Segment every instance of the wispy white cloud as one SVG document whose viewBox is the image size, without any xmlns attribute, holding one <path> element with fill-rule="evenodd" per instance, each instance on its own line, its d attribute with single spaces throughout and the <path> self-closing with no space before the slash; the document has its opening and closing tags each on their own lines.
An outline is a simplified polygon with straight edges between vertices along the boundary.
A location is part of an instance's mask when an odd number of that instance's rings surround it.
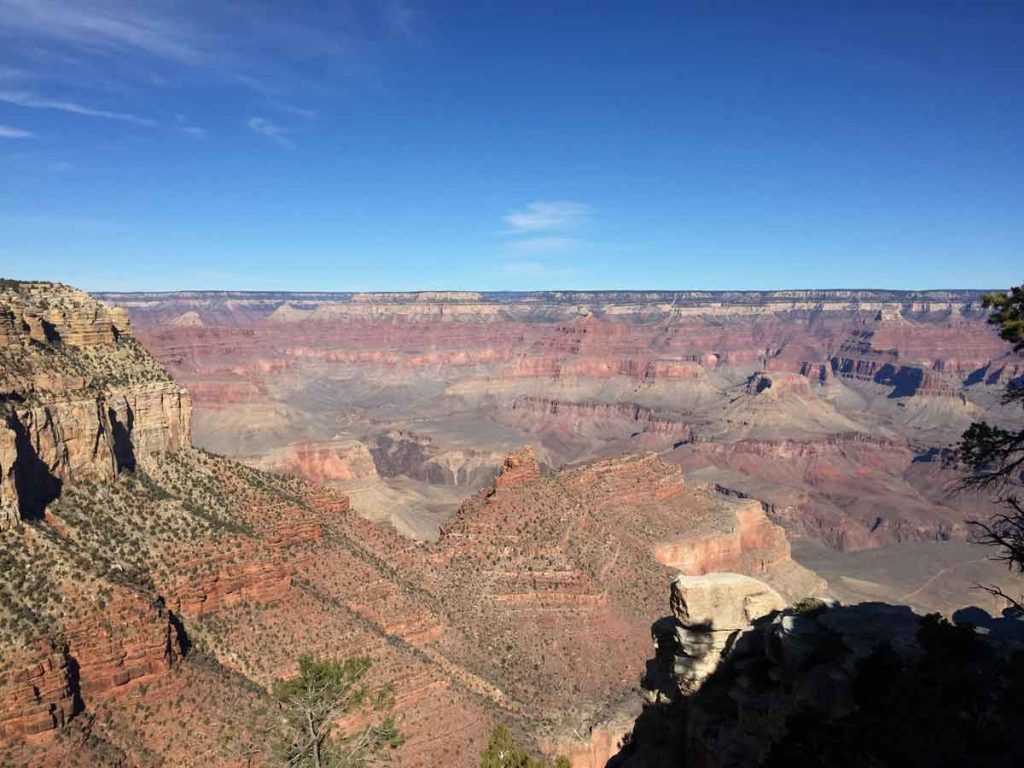
<svg viewBox="0 0 1024 768">
<path fill-rule="evenodd" d="M 278 90 L 264 81 L 266 74 L 276 81 L 292 63 L 313 57 L 338 61 L 365 55 L 374 42 L 391 36 L 413 36 L 420 15 L 404 0 L 351 0 L 333 3 L 270 3 L 247 0 L 220 3 L 197 0 L 0 0 L 0 37 L 45 45 L 55 43 L 88 56 L 136 54 L 218 73 L 222 77 L 248 83 L 257 90 Z"/>
<path fill-rule="evenodd" d="M 513 260 L 502 267 L 506 275 L 522 277 L 552 277 L 552 268 L 528 259 L 540 257 L 575 253 L 587 244 L 574 232 L 586 226 L 594 211 L 588 204 L 574 201 L 562 200 L 558 201 L 535 201 L 520 209 L 511 211 L 502 218 L 507 227 L 504 233 L 507 237 L 502 248 Z"/>
<path fill-rule="evenodd" d="M 523 233 L 575 230 L 585 223 L 592 213 L 592 208 L 584 203 L 569 201 L 538 201 L 529 204 L 523 209 L 510 212 L 504 216 L 504 221 L 512 233 Z"/>
<path fill-rule="evenodd" d="M 273 140 L 283 147 L 289 149 L 293 147 L 293 143 L 289 137 L 290 131 L 265 118 L 256 116 L 248 119 L 247 123 L 247 127 L 255 133 L 269 138 Z"/>
<path fill-rule="evenodd" d="M 286 102 L 274 99 L 271 99 L 266 102 L 268 106 L 280 112 L 296 116 L 308 120 L 315 120 L 318 116 L 318 111 L 302 107 Z"/>
<path fill-rule="evenodd" d="M 34 135 L 29 131 L 16 128 L 0 124 L 0 138 L 17 139 L 31 138 Z"/>
<path fill-rule="evenodd" d="M 8 82 L 27 80 L 30 76 L 28 72 L 24 70 L 5 66 L 0 66 L 0 82 Z"/>
<path fill-rule="evenodd" d="M 281 122 L 318 119 L 330 113 L 341 83 L 378 78 L 379 55 L 398 37 L 414 37 L 422 15 L 408 4 L 416 0 L 348 0 L 326 3 L 267 3 L 262 0 L 234 0 L 224 3 L 187 0 L 0 0 L 0 92 L 0 101 L 24 107 L 57 110 L 86 117 L 103 118 L 129 124 L 157 126 L 201 138 L 207 127 L 178 122 L 159 111 L 171 100 L 147 92 L 172 88 L 175 102 L 187 99 L 193 86 L 246 90 L 251 100 L 235 120 L 257 112 L 279 117 Z M 262 116 L 244 122 L 250 129 L 290 147 L 289 130 Z M 130 92 L 132 102 L 111 101 Z"/>
<path fill-rule="evenodd" d="M 575 238 L 562 236 L 549 236 L 545 237 L 530 237 L 510 241 L 505 244 L 505 248 L 509 253 L 528 254 L 555 253 L 566 253 L 576 250 L 583 244 L 581 240 Z"/>
<path fill-rule="evenodd" d="M 194 65 L 203 63 L 208 57 L 209 42 L 204 35 L 180 19 L 173 19 L 161 13 L 155 3 L 112 0 L 88 3 L 78 0 L 0 0 L 0 28 L 35 37 L 61 41 L 95 51 L 131 48 L 156 56 Z"/>
<path fill-rule="evenodd" d="M 201 139 L 206 137 L 207 131 L 205 128 L 191 124 L 187 117 L 181 113 L 175 116 L 177 130 L 195 138 Z"/>
<path fill-rule="evenodd" d="M 99 109 L 75 102 L 48 98 L 24 91 L 0 91 L 0 101 L 25 108 L 55 110 L 78 115 L 119 121 L 139 125 L 152 126 L 156 125 L 155 121 L 129 113 Z"/>
</svg>

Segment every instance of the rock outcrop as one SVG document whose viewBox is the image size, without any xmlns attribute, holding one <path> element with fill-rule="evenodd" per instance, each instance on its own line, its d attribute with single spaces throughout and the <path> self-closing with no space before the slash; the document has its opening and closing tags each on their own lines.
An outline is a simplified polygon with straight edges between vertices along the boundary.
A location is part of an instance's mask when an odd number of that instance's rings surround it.
<svg viewBox="0 0 1024 768">
<path fill-rule="evenodd" d="M 647 701 L 651 703 L 673 701 L 681 694 L 695 691 L 718 666 L 723 654 L 734 645 L 739 634 L 751 628 L 755 621 L 773 612 L 782 610 L 786 604 L 782 597 L 769 586 L 751 577 L 733 573 L 714 573 L 701 576 L 679 576 L 672 582 L 670 604 L 673 616 L 655 624 L 652 630 L 656 647 L 661 655 L 672 654 L 670 675 L 657 681 L 659 685 L 647 691 Z"/>
<path fill-rule="evenodd" d="M 135 551 L 91 570 L 89 564 L 103 558 L 102 550 L 81 540 L 52 511 L 62 495 L 86 483 L 110 483 L 123 471 L 190 446 L 190 398 L 132 338 L 124 310 L 109 308 L 79 291 L 57 284 L 4 282 L 0 288 L 0 554 L 10 572 L 0 597 L 4 644 L 0 680 L 0 745 L 15 740 L 44 741 L 78 712 L 109 696 L 160 680 L 182 652 L 172 616 L 143 590 L 128 558 L 140 555 Z M 26 521 L 44 526 L 21 534 L 13 530 Z M 125 543 L 106 540 L 105 548 L 120 550 Z M 16 637 L 24 643 L 20 649 L 11 641 Z M 84 523 L 100 525 L 99 517 Z"/>
<path fill-rule="evenodd" d="M 270 562 L 250 562 L 241 564 L 224 566 L 207 579 L 197 580 L 182 579 L 171 592 L 175 595 L 175 609 L 188 616 L 198 616 L 210 613 L 225 607 L 231 607 L 250 602 L 264 603 L 276 601 L 288 596 L 292 586 L 292 570 L 287 564 Z"/>
<path fill-rule="evenodd" d="M 92 616 L 66 628 L 67 653 L 74 666 L 74 694 L 85 707 L 107 696 L 119 695 L 138 686 L 151 684 L 163 677 L 182 655 L 181 640 L 171 614 L 163 606 L 150 604 L 138 595 L 126 594 L 116 598 L 104 609 Z"/>
<path fill-rule="evenodd" d="M 131 593 L 124 593 L 109 605 L 68 626 L 60 639 L 39 639 L 35 648 L 22 651 L 21 660 L 0 675 L 0 745 L 15 740 L 44 741 L 67 723 L 72 716 L 108 697 L 123 694 L 143 685 L 151 685 L 165 676 L 182 652 L 178 631 L 167 611 Z"/>
<path fill-rule="evenodd" d="M 44 738 L 49 732 L 62 727 L 77 710 L 70 668 L 71 663 L 65 648 L 53 648 L 44 644 L 32 659 L 0 675 L 0 744 L 18 739 Z"/>
<path fill-rule="evenodd" d="M 190 444 L 190 398 L 159 365 L 145 354 L 131 336 L 124 310 L 108 308 L 75 289 L 53 284 L 25 283 L 0 286 L 0 309 L 3 315 L 0 354 L 0 529 L 16 524 L 22 518 L 40 518 L 47 504 L 58 495 L 62 484 L 79 480 L 105 480 L 134 465 L 140 457 L 173 451 Z"/>
<path fill-rule="evenodd" d="M 761 503 L 755 500 L 747 500 L 736 503 L 735 523 L 730 530 L 698 537 L 688 537 L 676 543 L 666 543 L 658 546 L 656 553 L 659 562 L 679 570 L 686 575 L 699 575 L 715 572 L 735 572 L 760 573 L 790 558 L 789 543 L 783 529 L 768 518 Z"/>
<path fill-rule="evenodd" d="M 530 482 L 540 477 L 540 469 L 532 446 L 527 446 L 520 450 L 509 454 L 502 463 L 497 477 L 494 483 L 495 491 Z"/>
<path fill-rule="evenodd" d="M 16 431 L 8 428 L 0 428 L 0 529 L 8 528 L 16 524 L 20 517 L 20 507 L 16 482 L 15 467 L 18 456 Z"/>
<path fill-rule="evenodd" d="M 1019 707 L 1012 703 L 1024 687 L 1013 666 L 1024 659 L 1024 620 L 1016 615 L 983 621 L 981 635 L 973 629 L 980 611 L 962 612 L 962 626 L 951 625 L 937 615 L 921 618 L 906 607 L 876 603 L 842 606 L 833 600 L 812 598 L 787 607 L 779 595 L 759 581 L 732 573 L 676 578 L 671 587 L 671 614 L 651 627 L 656 651 L 644 677 L 645 709 L 622 750 L 608 765 L 617 768 L 666 768 L 676 766 L 707 768 L 747 768 L 764 765 L 905 764 L 944 766 L 952 754 L 968 762 L 984 753 L 993 766 L 1012 766 L 1022 744 Z"/>
</svg>

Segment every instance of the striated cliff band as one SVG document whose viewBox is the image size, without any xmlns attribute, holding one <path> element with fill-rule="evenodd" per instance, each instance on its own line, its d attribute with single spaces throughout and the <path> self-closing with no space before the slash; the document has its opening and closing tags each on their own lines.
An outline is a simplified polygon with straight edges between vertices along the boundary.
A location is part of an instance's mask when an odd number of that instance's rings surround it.
<svg viewBox="0 0 1024 768">
<path fill-rule="evenodd" d="M 99 304 L 83 293 L 62 286 L 27 283 L 0 286 L 0 406 L 3 418 L 0 427 L 0 528 L 9 528 L 20 518 L 38 518 L 64 482 L 75 480 L 107 481 L 145 456 L 173 451 L 190 443 L 190 399 L 159 364 L 155 363 L 129 333 L 126 313 Z"/>
<path fill-rule="evenodd" d="M 138 343 L 124 315 L 71 288 L 54 284 L 5 282 L 1 290 L 4 438 L 0 455 L 4 511 L 0 550 L 0 765 L 103 766 L 266 765 L 280 711 L 268 691 L 274 681 L 294 673 L 300 654 L 372 657 L 371 682 L 394 686 L 396 715 L 406 740 L 397 756 L 402 766 L 474 766 L 493 723 L 509 722 L 532 750 L 570 755 L 576 768 L 604 765 L 640 708 L 635 689 L 649 652 L 644 629 L 661 602 L 665 581 L 679 571 L 696 575 L 725 568 L 756 575 L 790 598 L 824 591 L 824 580 L 792 560 L 788 538 L 762 502 L 684 478 L 681 466 L 651 452 L 544 467 L 532 448 L 516 447 L 484 472 L 480 452 L 454 450 L 426 431 L 388 430 L 366 444 L 339 437 L 318 447 L 301 444 L 249 458 L 281 472 L 270 473 L 193 447 L 189 440 L 190 397 Z M 369 521 L 339 490 L 292 477 L 298 467 L 315 468 L 320 481 L 341 471 L 361 482 L 393 476 L 403 467 L 470 493 L 425 543 Z"/>
<path fill-rule="evenodd" d="M 947 465 L 948 448 L 973 419 L 1010 422 L 1020 417 L 999 404 L 1003 387 L 1024 375 L 1024 363 L 989 327 L 977 291 L 778 291 L 774 292 L 621 292 L 314 294 L 197 292 L 162 294 L 103 294 L 100 298 L 129 312 L 144 344 L 195 397 L 194 433 L 198 444 L 257 466 L 292 473 L 349 492 L 361 513 L 417 539 L 431 540 L 466 496 L 489 483 L 506 453 L 530 442 L 543 466 L 554 467 L 580 459 L 655 451 L 695 481 L 766 502 L 770 518 L 789 532 L 798 558 L 826 575 L 841 597 L 907 601 L 919 610 L 948 610 L 972 600 L 971 583 L 1005 578 L 966 544 L 964 520 L 988 513 L 988 500 L 952 490 L 958 477 Z"/>
</svg>

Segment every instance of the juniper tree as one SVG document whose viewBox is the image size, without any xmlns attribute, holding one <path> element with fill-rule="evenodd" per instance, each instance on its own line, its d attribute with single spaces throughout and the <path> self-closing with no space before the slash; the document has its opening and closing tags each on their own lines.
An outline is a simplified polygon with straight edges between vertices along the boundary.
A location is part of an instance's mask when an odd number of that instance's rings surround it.
<svg viewBox="0 0 1024 768">
<path fill-rule="evenodd" d="M 958 456 L 969 471 L 962 482 L 965 487 L 986 490 L 994 494 L 1002 510 L 987 520 L 968 521 L 974 530 L 974 541 L 997 549 L 995 559 L 1005 562 L 1013 572 L 1024 576 L 1024 503 L 1018 495 L 1024 482 L 1024 430 L 1009 429 L 984 422 L 974 422 L 963 434 L 958 447 Z M 993 309 L 988 321 L 997 326 L 1001 337 L 1012 344 L 1015 352 L 1024 352 L 1024 286 L 1018 286 L 1003 294 L 990 294 L 983 298 L 984 305 Z M 1003 395 L 1003 404 L 1024 406 L 1024 382 L 1019 378 L 1009 383 Z M 1007 595 L 996 586 L 983 587 L 991 593 L 1006 599 L 1019 609 L 1024 609 L 1020 601 Z"/>
<path fill-rule="evenodd" d="M 493 730 L 481 759 L 481 768 L 552 768 L 552 764 L 546 761 L 537 760 L 518 747 L 509 728 L 503 724 L 498 724 Z M 553 768 L 569 768 L 570 764 L 566 757 L 558 757 L 555 762 Z"/>
<path fill-rule="evenodd" d="M 394 717 L 389 714 L 394 702 L 390 688 L 371 689 L 364 680 L 373 663 L 367 658 L 333 660 L 304 655 L 299 658 L 299 675 L 276 682 L 273 688 L 274 697 L 283 705 L 285 730 L 275 750 L 282 764 L 290 768 L 309 766 L 313 768 L 361 768 L 389 761 L 390 751 L 400 746 L 403 740 L 398 731 Z M 339 732 L 335 723 L 343 714 L 365 712 L 378 715 L 365 725 L 348 732 Z"/>
</svg>

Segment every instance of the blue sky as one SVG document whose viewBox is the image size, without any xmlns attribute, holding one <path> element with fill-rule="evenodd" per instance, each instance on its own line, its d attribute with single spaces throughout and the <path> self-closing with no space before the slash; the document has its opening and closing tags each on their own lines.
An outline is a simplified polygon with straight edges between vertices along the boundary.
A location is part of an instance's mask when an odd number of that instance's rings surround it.
<svg viewBox="0 0 1024 768">
<path fill-rule="evenodd" d="M 216 288 L 318 290 L 879 287 L 1002 287 L 1024 280 L 1024 5 L 1020 3 L 796 2 L 437 2 L 414 0 L 167 2 L 143 0 L 0 0 L 0 275 L 61 280 L 92 290 Z"/>
</svg>

